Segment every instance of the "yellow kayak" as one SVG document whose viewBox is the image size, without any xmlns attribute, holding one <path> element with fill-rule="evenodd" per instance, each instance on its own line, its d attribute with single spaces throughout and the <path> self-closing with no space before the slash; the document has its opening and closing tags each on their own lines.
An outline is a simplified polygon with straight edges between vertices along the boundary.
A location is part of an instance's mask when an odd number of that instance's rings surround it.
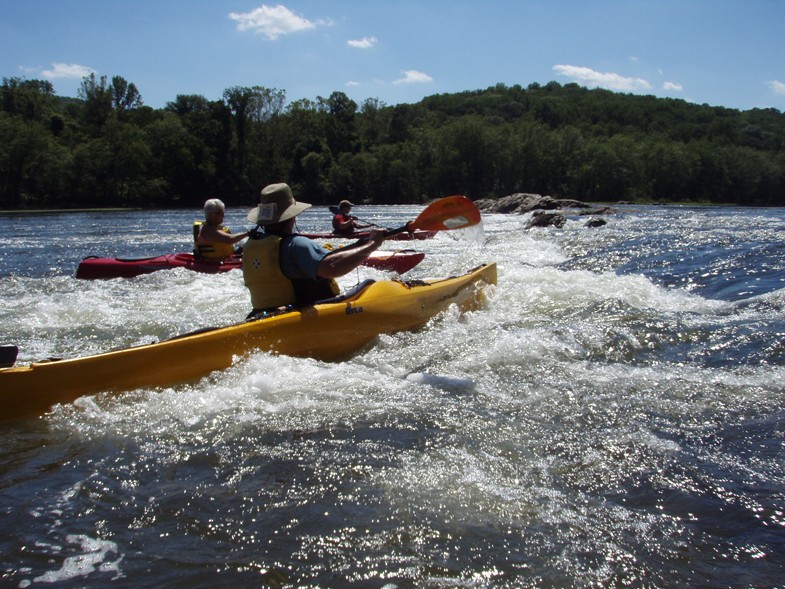
<svg viewBox="0 0 785 589">
<path fill-rule="evenodd" d="M 155 343 L 131 347 L 87 357 L 38 362 L 28 365 L 0 369 L 0 398 L 3 408 L 0 421 L 42 414 L 55 404 L 70 402 L 83 395 L 112 390 L 119 391 L 145 387 L 167 386 L 195 380 L 214 371 L 227 368 L 238 358 L 257 351 L 334 361 L 349 357 L 382 333 L 391 333 L 419 328 L 451 304 L 457 304 L 464 311 L 478 309 L 484 300 L 483 288 L 497 281 L 496 263 L 490 263 L 457 277 L 417 281 L 388 280 L 375 282 L 336 300 L 219 328 L 210 328 Z"/>
</svg>

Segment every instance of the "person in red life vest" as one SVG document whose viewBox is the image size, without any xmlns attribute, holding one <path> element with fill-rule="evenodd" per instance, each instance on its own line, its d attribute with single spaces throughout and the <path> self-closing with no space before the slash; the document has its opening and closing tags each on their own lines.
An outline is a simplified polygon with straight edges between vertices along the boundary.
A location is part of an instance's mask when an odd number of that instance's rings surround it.
<svg viewBox="0 0 785 589">
<path fill-rule="evenodd" d="M 354 205 L 349 200 L 342 200 L 339 204 L 339 210 L 334 216 L 332 222 L 333 232 L 337 234 L 351 234 L 360 229 L 365 229 L 372 226 L 359 223 L 356 217 L 350 215 L 351 209 Z"/>
<path fill-rule="evenodd" d="M 194 228 L 195 254 L 205 258 L 227 258 L 235 255 L 234 245 L 249 236 L 249 232 L 233 234 L 228 227 L 224 226 L 225 206 L 221 199 L 211 198 L 205 202 L 204 207 L 205 221 L 195 221 Z"/>
<path fill-rule="evenodd" d="M 269 185 L 262 189 L 260 205 L 250 211 L 247 218 L 256 225 L 244 247 L 243 258 L 243 274 L 245 285 L 250 290 L 252 309 L 249 319 L 290 305 L 303 306 L 338 295 L 339 287 L 335 279 L 348 273 L 356 268 L 384 242 L 386 232 L 381 229 L 371 230 L 368 239 L 337 250 L 328 250 L 311 239 L 295 233 L 295 217 L 312 206 L 307 203 L 296 201 L 289 186 L 283 183 Z"/>
</svg>

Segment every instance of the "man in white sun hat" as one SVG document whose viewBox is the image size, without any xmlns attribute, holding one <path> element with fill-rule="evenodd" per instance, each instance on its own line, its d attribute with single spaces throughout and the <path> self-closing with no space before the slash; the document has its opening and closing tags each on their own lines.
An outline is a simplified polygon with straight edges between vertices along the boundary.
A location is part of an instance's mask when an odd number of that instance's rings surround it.
<svg viewBox="0 0 785 589">
<path fill-rule="evenodd" d="M 295 233 L 295 217 L 312 205 L 296 201 L 289 186 L 283 182 L 264 187 L 261 192 L 261 203 L 248 214 L 248 220 L 261 228 L 252 232 L 244 247 L 243 258 L 243 272 L 245 283 L 250 292 L 253 309 L 251 316 L 283 306 L 294 305 L 307 305 L 339 294 L 339 288 L 335 278 L 342 276 L 355 269 L 374 251 L 381 245 L 385 237 L 383 230 L 372 230 L 368 241 L 338 250 L 327 250 L 310 239 Z"/>
</svg>

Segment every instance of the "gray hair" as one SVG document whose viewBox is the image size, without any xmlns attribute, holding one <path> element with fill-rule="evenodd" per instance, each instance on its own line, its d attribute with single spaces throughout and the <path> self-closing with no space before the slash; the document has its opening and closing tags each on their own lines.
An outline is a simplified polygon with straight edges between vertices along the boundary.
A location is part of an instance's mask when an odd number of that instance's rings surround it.
<svg viewBox="0 0 785 589">
<path fill-rule="evenodd" d="M 225 207 L 224 203 L 218 198 L 212 198 L 207 200 L 204 204 L 204 213 L 206 214 L 217 211 L 224 211 Z"/>
</svg>

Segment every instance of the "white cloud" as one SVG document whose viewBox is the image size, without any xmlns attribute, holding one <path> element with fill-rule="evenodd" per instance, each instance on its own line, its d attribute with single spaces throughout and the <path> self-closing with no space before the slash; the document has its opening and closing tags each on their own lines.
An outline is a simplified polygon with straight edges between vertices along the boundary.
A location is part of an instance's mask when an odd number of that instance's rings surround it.
<svg viewBox="0 0 785 589">
<path fill-rule="evenodd" d="M 263 5 L 247 13 L 230 13 L 229 18 L 238 22 L 237 29 L 241 31 L 249 30 L 262 34 L 272 41 L 280 36 L 311 29 L 317 26 L 331 24 L 326 21 L 311 21 L 295 14 L 284 6 L 279 4 L 274 7 Z"/>
<path fill-rule="evenodd" d="M 648 81 L 640 78 L 635 78 L 625 77 L 615 73 L 603 72 L 598 72 L 586 67 L 566 65 L 556 65 L 552 67 L 557 73 L 571 78 L 590 87 L 600 87 L 613 90 L 625 91 L 644 90 L 649 90 L 651 86 Z"/>
<path fill-rule="evenodd" d="M 346 84 L 347 87 L 356 87 L 360 85 L 359 82 L 353 81 L 348 81 Z"/>
<path fill-rule="evenodd" d="M 767 82 L 767 84 L 776 94 L 785 95 L 785 83 L 781 82 L 777 80 Z"/>
<path fill-rule="evenodd" d="M 73 78 L 80 79 L 95 72 L 95 70 L 86 66 L 76 64 L 57 63 L 52 63 L 52 69 L 42 71 L 41 75 L 48 79 L 55 78 Z"/>
<path fill-rule="evenodd" d="M 398 84 L 421 83 L 431 82 L 433 79 L 426 74 L 415 70 L 407 70 L 402 72 L 404 75 L 404 77 L 400 79 L 394 81 L 393 84 Z"/>
<path fill-rule="evenodd" d="M 371 48 L 378 42 L 377 38 L 373 37 L 365 37 L 358 40 L 351 40 L 347 41 L 347 44 L 352 47 L 362 49 L 367 49 Z"/>
<path fill-rule="evenodd" d="M 683 86 L 681 84 L 673 82 L 665 82 L 663 85 L 663 89 L 667 91 L 673 91 L 680 92 L 683 90 Z"/>
</svg>

